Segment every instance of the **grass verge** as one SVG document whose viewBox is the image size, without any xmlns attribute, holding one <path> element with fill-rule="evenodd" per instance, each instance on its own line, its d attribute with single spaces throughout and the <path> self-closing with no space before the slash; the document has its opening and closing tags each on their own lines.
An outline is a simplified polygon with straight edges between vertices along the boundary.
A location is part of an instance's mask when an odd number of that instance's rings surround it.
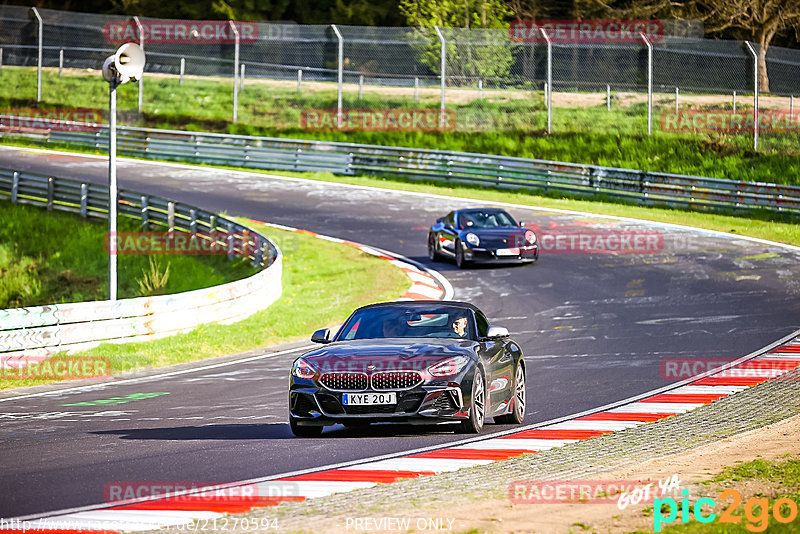
<svg viewBox="0 0 800 534">
<path fill-rule="evenodd" d="M 108 357 L 114 373 L 144 368 L 158 367 L 236 353 L 303 338 L 316 328 L 334 325 L 344 320 L 354 308 L 370 303 L 397 298 L 409 287 L 409 280 L 403 273 L 384 260 L 368 255 L 353 247 L 334 243 L 303 234 L 279 230 L 244 219 L 240 221 L 257 229 L 277 242 L 284 254 L 283 294 L 273 305 L 239 322 L 230 325 L 208 324 L 190 332 L 144 343 L 119 344 L 107 344 L 73 355 L 73 357 Z M 0 379 L 0 389 L 43 384 L 49 381 Z"/>
<path fill-rule="evenodd" d="M 733 179 L 800 184 L 800 134 L 762 132 L 759 151 L 752 151 L 752 134 L 670 133 L 660 131 L 658 114 L 675 108 L 672 97 L 656 96 L 654 134 L 648 137 L 645 104 L 614 104 L 609 112 L 603 102 L 586 105 L 573 104 L 554 108 L 552 134 L 546 133 L 546 114 L 541 92 L 520 89 L 487 90 L 479 100 L 477 92 L 462 88 L 450 88 L 448 107 L 456 113 L 456 130 L 442 132 L 312 131 L 301 127 L 302 111 L 337 108 L 336 84 L 311 83 L 299 95 L 292 83 L 251 79 L 239 95 L 238 123 L 233 125 L 231 80 L 192 77 L 180 85 L 177 77 L 160 75 L 148 78 L 143 114 L 136 113 L 138 95 L 134 83 L 119 88 L 120 124 L 269 136 L 302 138 L 497 154 Z M 44 69 L 43 103 L 19 95 L 36 95 L 36 70 L 31 68 L 5 67 L 0 88 L 0 107 L 10 113 L 33 107 L 56 108 L 92 108 L 102 111 L 107 108 L 107 85 L 94 73 L 73 72 L 59 79 L 56 69 Z M 419 102 L 414 102 L 412 90 L 366 87 L 362 99 L 356 98 L 357 90 L 347 85 L 342 103 L 345 109 L 439 108 L 438 91 L 423 88 Z M 727 95 L 720 95 L 718 104 L 692 104 L 692 108 L 728 112 Z M 575 93 L 573 100 L 580 102 L 586 94 Z M 563 93 L 564 100 L 570 100 L 570 93 Z M 691 103 L 691 93 L 682 97 Z M 740 103 L 739 110 L 749 107 Z"/>
<path fill-rule="evenodd" d="M 56 211 L 47 212 L 41 207 L 12 203 L 3 199 L 0 203 L 0 265 L 0 309 L 107 299 L 108 293 L 107 270 L 108 256 L 103 244 L 108 229 L 104 221 L 89 221 L 75 214 Z M 225 283 L 254 274 L 255 270 L 243 259 L 230 264 L 225 256 L 149 255 L 118 255 L 118 293 L 120 298 L 176 293 Z M 138 231 L 141 227 L 132 219 L 121 217 L 118 222 L 119 231 Z"/>
</svg>

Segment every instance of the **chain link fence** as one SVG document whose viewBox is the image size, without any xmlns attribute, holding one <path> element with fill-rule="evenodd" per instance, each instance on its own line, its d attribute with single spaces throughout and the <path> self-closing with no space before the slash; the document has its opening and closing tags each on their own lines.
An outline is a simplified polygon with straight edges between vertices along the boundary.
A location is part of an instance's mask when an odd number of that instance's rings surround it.
<svg viewBox="0 0 800 534">
<path fill-rule="evenodd" d="M 104 109 L 98 72 L 104 59 L 123 41 L 143 42 L 147 58 L 144 82 L 120 107 L 147 113 L 187 113 L 178 106 L 190 103 L 192 117 L 211 120 L 227 119 L 287 131 L 338 129 L 442 129 L 466 132 L 491 131 L 508 133 L 553 132 L 602 132 L 635 134 L 706 131 L 696 121 L 670 123 L 670 116 L 689 109 L 693 113 L 753 113 L 757 46 L 742 42 L 668 36 L 647 43 L 644 37 L 611 42 L 574 42 L 515 39 L 512 31 L 497 29 L 372 27 L 235 22 L 223 21 L 180 21 L 80 13 L 0 5 L 0 76 L 15 76 L 11 97 Z M 800 92 L 800 50 L 770 47 L 765 58 L 770 87 L 761 87 L 760 110 L 786 112 L 794 120 L 794 92 Z M 77 76 L 97 78 L 95 97 L 82 99 L 81 88 L 62 81 Z M 391 123 L 410 110 L 417 110 L 423 118 L 414 116 L 407 125 Z M 785 127 L 773 136 L 796 136 L 799 130 Z M 753 137 L 753 132 L 744 127 L 732 132 Z M 47 74 L 38 81 L 41 68 Z"/>
</svg>

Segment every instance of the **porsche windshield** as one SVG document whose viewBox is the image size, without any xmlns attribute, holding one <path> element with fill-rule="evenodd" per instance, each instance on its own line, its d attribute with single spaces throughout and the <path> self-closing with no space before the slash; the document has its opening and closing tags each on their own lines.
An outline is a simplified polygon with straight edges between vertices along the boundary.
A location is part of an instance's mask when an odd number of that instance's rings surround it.
<svg viewBox="0 0 800 534">
<path fill-rule="evenodd" d="M 379 307 L 359 310 L 354 313 L 343 327 L 337 338 L 343 340 L 375 339 L 386 338 L 448 338 L 475 339 L 474 334 L 475 330 L 472 315 L 467 309 L 452 307 L 416 308 L 390 307 Z"/>
<path fill-rule="evenodd" d="M 518 225 L 509 214 L 504 211 L 470 211 L 468 212 L 461 212 L 459 216 L 459 225 L 460 229 L 474 229 L 489 228 L 514 227 Z"/>
</svg>

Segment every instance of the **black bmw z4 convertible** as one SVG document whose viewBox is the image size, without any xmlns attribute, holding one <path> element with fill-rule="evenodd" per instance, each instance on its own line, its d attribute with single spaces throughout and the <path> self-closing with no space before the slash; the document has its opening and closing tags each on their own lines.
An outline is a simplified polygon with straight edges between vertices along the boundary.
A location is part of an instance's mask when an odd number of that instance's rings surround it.
<svg viewBox="0 0 800 534">
<path fill-rule="evenodd" d="M 291 431 L 298 437 L 315 437 L 320 435 L 324 426 L 340 423 L 346 426 L 361 426 L 375 422 L 396 422 L 430 424 L 453 424 L 459 432 L 481 433 L 486 418 L 505 424 L 521 424 L 526 413 L 525 365 L 520 347 L 510 338 L 506 328 L 489 324 L 484 314 L 472 304 L 446 301 L 406 301 L 375 304 L 356 309 L 335 334 L 329 329 L 317 330 L 310 339 L 325 346 L 304 354 L 293 362 L 290 374 L 289 401 Z"/>
</svg>

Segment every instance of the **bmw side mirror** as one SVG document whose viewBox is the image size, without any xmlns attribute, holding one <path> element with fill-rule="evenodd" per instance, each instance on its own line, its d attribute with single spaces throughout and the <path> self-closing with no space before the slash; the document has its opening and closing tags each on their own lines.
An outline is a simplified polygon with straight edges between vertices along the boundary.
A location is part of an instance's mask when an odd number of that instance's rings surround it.
<svg viewBox="0 0 800 534">
<path fill-rule="evenodd" d="M 519 227 L 525 227 L 526 225 L 526 223 L 525 222 L 520 220 L 518 223 Z"/>
<path fill-rule="evenodd" d="M 487 332 L 487 339 L 496 339 L 509 337 L 509 332 L 506 327 L 490 325 Z"/>
<path fill-rule="evenodd" d="M 311 341 L 317 343 L 326 344 L 331 342 L 331 332 L 329 328 L 323 328 L 325 329 L 320 329 L 314 332 L 311 337 Z"/>
</svg>

